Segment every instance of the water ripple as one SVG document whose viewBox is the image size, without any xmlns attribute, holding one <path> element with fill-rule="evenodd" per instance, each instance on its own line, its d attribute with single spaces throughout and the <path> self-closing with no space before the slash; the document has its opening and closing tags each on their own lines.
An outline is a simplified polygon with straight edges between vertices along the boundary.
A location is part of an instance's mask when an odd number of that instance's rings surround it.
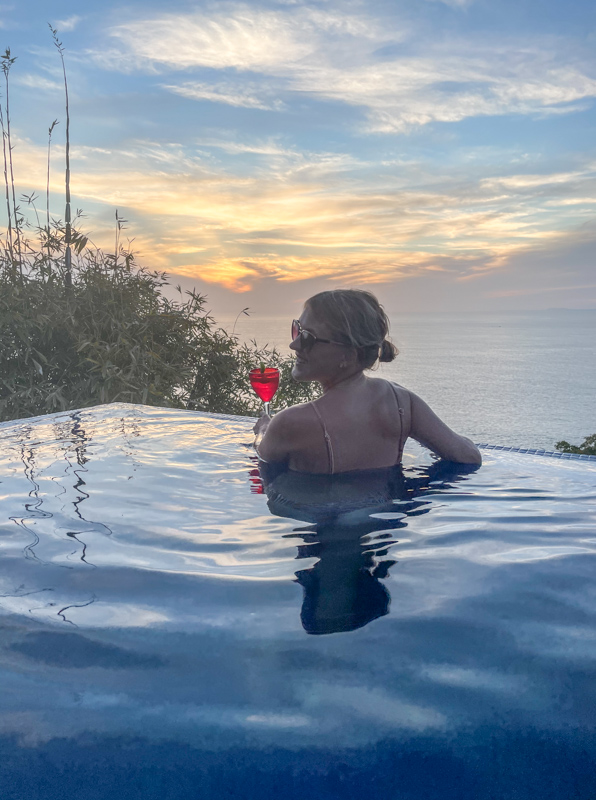
<svg viewBox="0 0 596 800">
<path fill-rule="evenodd" d="M 103 757 L 112 745 L 123 753 L 131 740 L 140 744 L 138 763 L 151 770 L 156 748 L 173 741 L 175 753 L 201 752 L 191 763 L 205 763 L 206 754 L 251 747 L 251 770 L 267 751 L 303 752 L 311 765 L 318 753 L 371 753 L 387 752 L 391 770 L 405 752 L 448 752 L 461 765 L 485 735 L 488 751 L 504 738 L 499 765 L 515 763 L 520 747 L 573 730 L 579 738 L 565 765 L 572 774 L 582 753 L 593 752 L 586 732 L 596 728 L 596 579 L 596 465 L 491 451 L 479 471 L 434 462 L 420 447 L 407 445 L 403 471 L 335 479 L 258 474 L 255 465 L 250 421 L 175 410 L 117 404 L 0 425 L 0 741 L 10 739 L 1 764 L 18 763 L 19 753 L 35 744 L 47 764 L 55 742 L 66 742 L 72 754 L 86 735 L 96 737 Z M 532 776 L 547 775 L 552 756 L 528 757 L 524 763 L 540 764 Z M 106 758 L 96 769 L 107 780 Z M 464 797 L 484 798 L 483 789 Z"/>
</svg>

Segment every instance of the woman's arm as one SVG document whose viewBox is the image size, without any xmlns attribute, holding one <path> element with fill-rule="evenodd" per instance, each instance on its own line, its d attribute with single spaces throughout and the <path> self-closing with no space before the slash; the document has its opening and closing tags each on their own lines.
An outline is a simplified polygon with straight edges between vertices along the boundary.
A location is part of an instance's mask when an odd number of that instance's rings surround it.
<svg viewBox="0 0 596 800">
<path fill-rule="evenodd" d="M 409 435 L 423 445 L 444 459 L 459 463 L 474 464 L 482 464 L 482 458 L 479 450 L 471 440 L 454 432 L 442 421 L 422 399 L 413 393 L 409 391 L 411 402 L 411 425 Z"/>
<path fill-rule="evenodd" d="M 295 427 L 292 423 L 292 409 L 287 409 L 277 413 L 274 417 L 263 416 L 258 420 L 253 429 L 257 436 L 262 435 L 256 446 L 258 456 L 268 462 L 287 462 L 295 445 Z"/>
</svg>

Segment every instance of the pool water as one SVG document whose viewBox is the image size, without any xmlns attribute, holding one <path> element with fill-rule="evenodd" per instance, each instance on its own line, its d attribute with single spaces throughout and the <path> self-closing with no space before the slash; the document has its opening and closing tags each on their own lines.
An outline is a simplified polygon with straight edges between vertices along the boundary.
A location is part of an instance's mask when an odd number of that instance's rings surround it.
<svg viewBox="0 0 596 800">
<path fill-rule="evenodd" d="M 403 469 L 332 479 L 256 472 L 250 420 L 174 410 L 115 404 L 0 425 L 0 797 L 4 800 L 68 800 L 305 797 L 310 800 L 385 797 L 397 800 L 594 800 L 596 786 L 596 462 L 486 450 L 481 470 L 436 463 L 420 448 L 408 442 Z"/>
</svg>

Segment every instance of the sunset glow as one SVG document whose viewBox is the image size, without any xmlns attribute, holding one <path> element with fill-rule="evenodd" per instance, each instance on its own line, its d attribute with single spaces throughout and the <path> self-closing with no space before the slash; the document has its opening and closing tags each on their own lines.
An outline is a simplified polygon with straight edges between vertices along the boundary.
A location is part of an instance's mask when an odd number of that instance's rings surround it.
<svg viewBox="0 0 596 800">
<path fill-rule="evenodd" d="M 58 3 L 50 19 L 64 43 L 71 96 L 72 202 L 86 213 L 82 226 L 96 245 L 113 249 L 115 209 L 124 219 L 140 263 L 207 293 L 223 311 L 274 299 L 280 307 L 292 307 L 306 282 L 310 290 L 340 286 L 370 286 L 396 310 L 453 310 L 596 306 L 594 267 L 596 184 L 596 11 L 588 0 L 560 3 L 466 2 L 281 2 L 171 4 L 167 13 L 158 4 L 133 2 L 127 5 Z M 11 72 L 11 109 L 17 191 L 45 197 L 48 126 L 57 117 L 52 162 L 52 213 L 63 217 L 64 105 L 59 60 L 47 28 L 47 4 L 26 0 L 25 6 L 3 6 L 0 17 L 5 45 L 18 59 Z"/>
</svg>

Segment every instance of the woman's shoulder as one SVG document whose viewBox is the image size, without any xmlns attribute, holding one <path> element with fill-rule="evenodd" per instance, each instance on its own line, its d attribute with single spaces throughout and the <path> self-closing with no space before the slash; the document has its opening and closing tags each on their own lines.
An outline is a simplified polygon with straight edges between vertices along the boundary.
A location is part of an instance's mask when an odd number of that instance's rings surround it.
<svg viewBox="0 0 596 800">
<path fill-rule="evenodd" d="M 407 388 L 400 384 L 395 381 L 391 381 L 386 379 L 380 379 L 383 380 L 391 386 L 397 388 L 399 391 L 409 393 L 409 391 Z"/>
<path fill-rule="evenodd" d="M 283 429 L 285 433 L 292 430 L 299 430 L 306 419 L 312 417 L 312 411 L 310 402 L 294 405 L 276 412 L 271 421 L 271 426 L 275 422 L 275 427 L 279 432 Z"/>
<path fill-rule="evenodd" d="M 367 380 L 369 385 L 382 386 L 387 386 L 396 387 L 404 391 L 407 391 L 406 387 L 403 386 L 394 381 L 376 376 L 367 375 Z"/>
<path fill-rule="evenodd" d="M 371 385 L 378 391 L 387 392 L 388 389 L 400 399 L 398 400 L 407 401 L 412 393 L 408 389 L 397 382 L 382 378 L 376 377 L 369 377 L 368 379 Z"/>
<path fill-rule="evenodd" d="M 309 446 L 311 442 L 310 426 L 307 424 L 308 404 L 299 404 L 279 411 L 274 414 L 267 426 L 258 448 L 259 457 L 264 461 L 286 463 L 292 454 Z"/>
</svg>

